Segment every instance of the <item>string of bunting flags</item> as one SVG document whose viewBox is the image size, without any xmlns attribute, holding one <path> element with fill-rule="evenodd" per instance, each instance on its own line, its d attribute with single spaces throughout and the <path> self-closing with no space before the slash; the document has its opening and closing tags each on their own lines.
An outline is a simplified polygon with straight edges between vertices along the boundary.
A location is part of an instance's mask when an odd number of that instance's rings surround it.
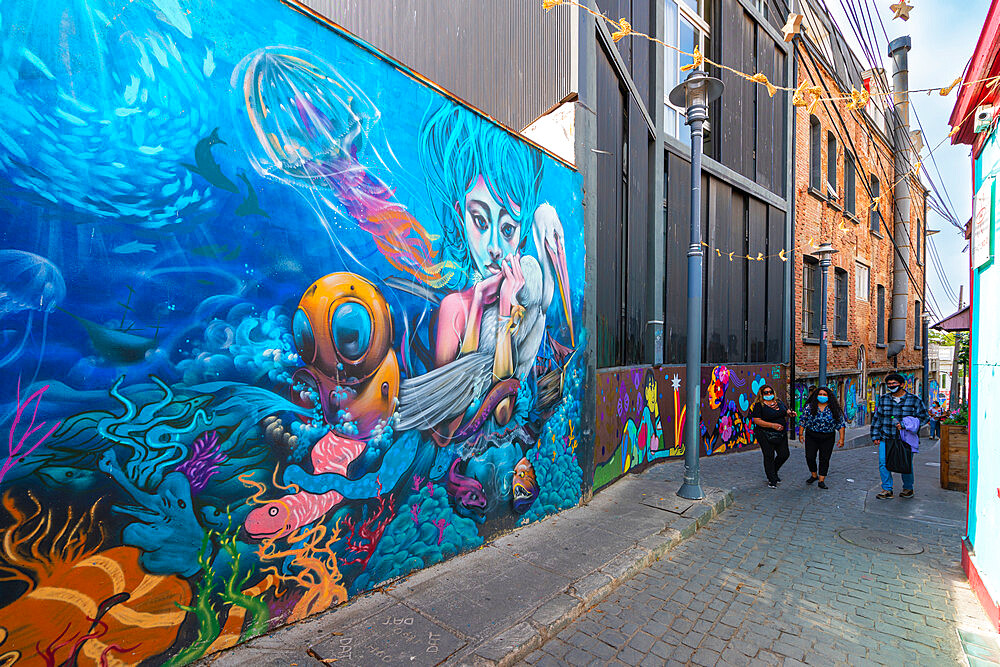
<svg viewBox="0 0 1000 667">
<path fill-rule="evenodd" d="M 823 96 L 823 87 L 805 79 L 794 87 L 781 86 L 772 82 L 761 72 L 750 74 L 705 57 L 696 45 L 693 52 L 687 52 L 676 46 L 647 34 L 634 30 L 630 22 L 623 17 L 616 21 L 576 0 L 542 0 L 542 7 L 546 12 L 558 6 L 576 7 L 612 27 L 611 37 L 615 43 L 626 37 L 641 38 L 668 48 L 692 59 L 691 63 L 680 67 L 681 72 L 700 69 L 706 64 L 728 71 L 747 80 L 764 86 L 771 98 L 779 91 L 792 92 L 792 107 L 806 107 L 810 114 L 822 102 L 845 103 L 846 110 L 859 112 L 865 109 L 872 99 L 891 96 L 891 91 L 873 93 L 866 89 L 860 91 L 853 87 L 849 95 L 835 96 Z M 910 90 L 908 94 L 923 92 L 930 94 L 936 91 L 942 96 L 947 96 L 956 88 L 984 83 L 993 89 L 1000 84 L 1000 75 L 964 82 L 961 75 L 945 86 Z M 951 128 L 948 134 L 924 155 L 918 150 L 912 169 L 895 181 L 890 191 L 905 178 L 918 176 L 923 163 L 951 138 L 976 110 L 972 110 L 966 118 Z M 770 255 L 743 255 L 702 244 L 722 257 L 760 261 L 775 257 L 787 262 L 787 253 L 785 249 Z M 792 12 L 781 31 L 785 42 L 792 42 L 801 31 L 804 15 Z M 914 6 L 903 0 L 890 5 L 895 18 L 907 21 Z M 872 199 L 870 210 L 876 210 L 881 204 L 882 196 L 877 196 Z M 811 238 L 808 247 L 818 248 Z M 841 221 L 841 231 L 848 229 Z"/>
<path fill-rule="evenodd" d="M 697 45 L 692 53 L 644 33 L 634 30 L 630 22 L 623 17 L 616 21 L 576 0 L 542 0 L 543 10 L 548 11 L 558 6 L 576 7 L 602 21 L 613 28 L 611 35 L 615 43 L 626 37 L 642 38 L 663 46 L 692 59 L 690 63 L 679 68 L 683 72 L 701 68 L 706 64 L 728 71 L 747 80 L 764 86 L 772 98 L 778 91 L 792 92 L 792 106 L 806 107 L 810 114 L 822 102 L 844 102 L 847 110 L 862 111 L 872 99 L 891 96 L 891 91 L 873 93 L 866 89 L 860 91 L 853 87 L 849 95 L 823 97 L 823 87 L 807 80 L 794 87 L 782 86 L 772 82 L 761 72 L 750 74 L 724 64 L 716 62 L 704 56 Z M 920 92 L 932 93 L 936 91 L 942 96 L 948 96 L 955 88 L 985 83 L 992 88 L 1000 84 L 1000 75 L 964 82 L 961 75 L 946 86 L 909 90 L 909 94 Z M 791 12 L 782 31 L 784 41 L 791 42 L 800 33 L 804 15 Z M 905 21 L 909 19 L 909 12 L 914 7 L 903 0 L 890 6 L 895 17 Z M 915 163 L 914 174 L 918 169 L 929 154 Z M 946 140 L 959 131 L 957 125 L 952 128 Z"/>
</svg>

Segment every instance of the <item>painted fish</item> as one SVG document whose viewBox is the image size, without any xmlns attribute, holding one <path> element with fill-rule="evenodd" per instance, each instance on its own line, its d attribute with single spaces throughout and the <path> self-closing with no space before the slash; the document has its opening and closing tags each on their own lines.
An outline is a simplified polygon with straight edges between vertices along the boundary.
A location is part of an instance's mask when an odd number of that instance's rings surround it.
<svg viewBox="0 0 1000 667">
<path fill-rule="evenodd" d="M 118 254 L 135 254 L 145 252 L 155 253 L 156 246 L 153 244 L 145 243 L 137 241 L 132 241 L 115 247 L 111 252 Z"/>
<path fill-rule="evenodd" d="M 449 468 L 446 480 L 446 489 L 448 494 L 453 497 L 458 505 L 467 510 L 479 513 L 484 513 L 488 504 L 483 486 L 478 480 L 458 473 L 457 468 L 461 460 L 456 458 Z"/>
<path fill-rule="evenodd" d="M 218 135 L 219 128 L 214 128 L 210 134 L 197 142 L 195 149 L 195 165 L 181 162 L 181 165 L 190 171 L 201 176 L 214 186 L 223 190 L 234 193 L 239 193 L 239 189 L 224 173 L 212 153 L 212 147 L 216 145 L 228 145 Z"/>
<path fill-rule="evenodd" d="M 516 465 L 514 469 L 513 488 L 513 508 L 517 513 L 522 514 L 528 510 L 537 498 L 540 491 L 533 466 L 527 458 L 522 458 Z"/>
<path fill-rule="evenodd" d="M 300 491 L 279 499 L 268 501 L 252 510 L 247 516 L 244 526 L 248 534 L 254 539 L 284 537 L 326 515 L 344 499 L 343 495 L 334 490 L 319 494 Z M 332 473 L 347 475 L 347 466 L 362 453 L 366 446 L 365 442 L 336 435 L 331 431 L 317 442 L 311 450 L 311 459 L 315 473 Z"/>
</svg>

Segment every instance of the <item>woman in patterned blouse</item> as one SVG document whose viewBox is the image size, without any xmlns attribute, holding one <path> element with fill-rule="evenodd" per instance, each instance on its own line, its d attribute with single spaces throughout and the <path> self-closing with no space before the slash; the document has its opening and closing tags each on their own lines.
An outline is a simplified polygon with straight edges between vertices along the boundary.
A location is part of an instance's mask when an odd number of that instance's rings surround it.
<svg viewBox="0 0 1000 667">
<path fill-rule="evenodd" d="M 824 386 L 814 390 L 809 397 L 800 419 L 801 430 L 800 439 L 804 442 L 806 459 L 811 474 L 805 483 L 810 484 L 818 480 L 818 488 L 828 489 L 825 480 L 837 430 L 840 434 L 838 447 L 844 447 L 846 431 L 846 423 L 840 406 L 834 393 Z"/>
</svg>

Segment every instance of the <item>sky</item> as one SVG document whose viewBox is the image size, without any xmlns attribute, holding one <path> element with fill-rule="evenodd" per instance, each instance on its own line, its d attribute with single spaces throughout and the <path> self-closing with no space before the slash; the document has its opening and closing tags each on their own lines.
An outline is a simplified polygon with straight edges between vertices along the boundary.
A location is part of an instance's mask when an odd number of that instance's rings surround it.
<svg viewBox="0 0 1000 667">
<path fill-rule="evenodd" d="M 874 21 L 881 66 L 891 78 L 891 62 L 887 55 L 887 41 L 874 12 L 878 11 L 890 39 L 909 34 L 913 47 L 909 53 L 910 89 L 949 86 L 963 71 L 977 42 L 990 2 L 986 0 L 909 0 L 914 7 L 907 22 L 894 18 L 889 6 L 894 0 L 825 0 L 830 13 L 862 62 L 867 64 L 844 8 L 868 3 Z M 941 229 L 932 239 L 947 275 L 943 278 L 928 258 L 928 286 L 933 298 L 927 299 L 932 309 L 937 302 L 937 314 L 944 318 L 956 309 L 959 285 L 965 285 L 964 302 L 968 303 L 969 254 L 964 249 L 967 243 L 958 230 L 935 213 L 928 211 L 929 229 Z M 941 178 L 928 158 L 925 162 L 948 207 L 952 209 L 963 224 L 971 217 L 972 197 L 970 146 L 952 145 L 949 140 L 934 152 Z M 936 93 L 916 93 L 911 96 L 912 108 L 923 124 L 925 153 L 944 139 L 950 130 L 948 120 L 957 96 L 957 87 L 947 98 Z M 911 112 L 911 129 L 919 129 Z"/>
</svg>

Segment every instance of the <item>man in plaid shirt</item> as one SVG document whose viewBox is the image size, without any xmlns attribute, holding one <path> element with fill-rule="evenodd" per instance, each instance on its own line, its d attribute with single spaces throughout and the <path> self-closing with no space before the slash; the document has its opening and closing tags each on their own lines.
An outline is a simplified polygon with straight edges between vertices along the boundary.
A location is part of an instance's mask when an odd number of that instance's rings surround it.
<svg viewBox="0 0 1000 667">
<path fill-rule="evenodd" d="M 879 466 L 882 490 L 876 497 L 880 499 L 893 498 L 893 484 L 892 473 L 886 469 L 886 441 L 900 438 L 899 431 L 902 427 L 902 418 L 909 416 L 916 417 L 923 426 L 929 418 L 925 405 L 919 397 L 906 391 L 904 378 L 895 372 L 886 376 L 885 385 L 888 392 L 879 397 L 872 419 L 871 432 L 871 439 L 879 449 Z M 903 490 L 900 494 L 900 498 L 913 498 L 914 477 L 912 474 L 901 474 Z"/>
</svg>

